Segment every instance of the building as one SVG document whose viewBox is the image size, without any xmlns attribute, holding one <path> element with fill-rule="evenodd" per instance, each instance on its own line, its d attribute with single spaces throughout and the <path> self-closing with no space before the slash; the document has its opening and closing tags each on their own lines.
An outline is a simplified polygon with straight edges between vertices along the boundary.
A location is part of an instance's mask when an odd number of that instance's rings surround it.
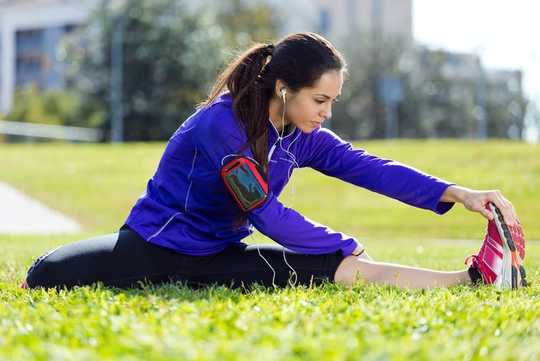
<svg viewBox="0 0 540 361">
<path fill-rule="evenodd" d="M 383 37 L 399 38 L 410 44 L 413 40 L 412 0 L 298 0 L 294 1 L 288 0 L 268 0 L 281 14 L 280 18 L 284 20 L 281 31 L 282 34 L 301 31 L 316 31 L 335 41 L 360 34 L 370 34 L 377 33 Z"/>
<path fill-rule="evenodd" d="M 490 136 L 519 138 L 523 130 L 523 121 L 525 109 L 525 101 L 522 84 L 523 73 L 519 70 L 486 69 L 483 65 L 481 59 L 478 54 L 453 52 L 442 49 L 432 49 L 422 46 L 417 46 L 415 50 L 416 56 L 416 66 L 412 73 L 414 81 L 414 88 L 423 92 L 424 104 L 420 104 L 421 118 L 430 120 L 430 126 L 435 127 L 437 123 L 446 124 L 447 128 L 453 122 L 456 127 L 463 127 L 459 133 L 470 137 L 484 139 Z M 459 112 L 447 111 L 454 106 L 459 105 Z M 440 111 L 447 108 L 446 112 Z"/>
<path fill-rule="evenodd" d="M 62 88 L 64 80 L 62 62 L 58 52 L 58 44 L 64 34 L 70 32 L 77 26 L 84 23 L 91 11 L 96 6 L 97 0 L 0 0 L 0 113 L 8 113 L 12 107 L 14 92 L 17 87 L 32 83 L 44 89 Z"/>
</svg>

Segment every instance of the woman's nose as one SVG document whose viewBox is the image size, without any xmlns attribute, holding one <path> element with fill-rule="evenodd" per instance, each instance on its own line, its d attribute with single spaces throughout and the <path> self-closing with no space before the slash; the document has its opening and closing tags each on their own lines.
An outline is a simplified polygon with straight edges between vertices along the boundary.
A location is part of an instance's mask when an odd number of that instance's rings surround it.
<svg viewBox="0 0 540 361">
<path fill-rule="evenodd" d="M 326 120 L 330 118 L 331 118 L 332 114 L 332 107 L 333 106 L 329 105 L 328 106 L 324 108 L 321 114 L 321 117 Z"/>
</svg>

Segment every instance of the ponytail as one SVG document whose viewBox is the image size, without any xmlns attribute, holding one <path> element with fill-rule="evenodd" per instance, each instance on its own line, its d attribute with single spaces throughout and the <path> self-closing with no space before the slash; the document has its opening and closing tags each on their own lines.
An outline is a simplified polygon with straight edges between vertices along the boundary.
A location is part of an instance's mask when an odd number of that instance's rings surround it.
<svg viewBox="0 0 540 361">
<path fill-rule="evenodd" d="M 258 44 L 253 46 L 241 54 L 227 66 L 217 79 L 207 99 L 198 106 L 201 107 L 211 104 L 219 96 L 227 90 L 231 93 L 233 112 L 240 121 L 247 134 L 248 141 L 243 149 L 250 147 L 256 159 L 266 172 L 268 165 L 266 157 L 267 150 L 268 128 L 266 123 L 269 117 L 268 109 L 272 91 L 270 87 L 264 85 L 261 79 L 261 75 L 274 49 L 273 44 Z"/>
</svg>

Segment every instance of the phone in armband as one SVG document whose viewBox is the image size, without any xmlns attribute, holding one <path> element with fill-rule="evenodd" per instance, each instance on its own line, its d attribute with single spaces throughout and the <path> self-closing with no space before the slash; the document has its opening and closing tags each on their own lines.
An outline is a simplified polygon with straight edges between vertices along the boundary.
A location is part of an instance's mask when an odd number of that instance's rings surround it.
<svg viewBox="0 0 540 361">
<path fill-rule="evenodd" d="M 246 212 L 250 211 L 263 203 L 266 199 L 268 195 L 268 185 L 266 177 L 260 165 L 250 158 L 243 156 L 236 156 L 222 167 L 221 172 L 221 176 L 227 188 L 241 209 Z"/>
</svg>

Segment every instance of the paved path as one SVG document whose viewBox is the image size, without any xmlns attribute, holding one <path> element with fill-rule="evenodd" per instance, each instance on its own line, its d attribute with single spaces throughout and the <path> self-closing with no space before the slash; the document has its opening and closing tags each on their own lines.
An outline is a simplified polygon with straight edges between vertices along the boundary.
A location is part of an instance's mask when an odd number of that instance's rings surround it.
<svg viewBox="0 0 540 361">
<path fill-rule="evenodd" d="M 43 234 L 74 233 L 80 231 L 80 226 L 73 220 L 37 201 L 32 199 L 8 184 L 0 182 L 0 234 L 15 234 L 19 235 L 28 234 Z"/>
</svg>

